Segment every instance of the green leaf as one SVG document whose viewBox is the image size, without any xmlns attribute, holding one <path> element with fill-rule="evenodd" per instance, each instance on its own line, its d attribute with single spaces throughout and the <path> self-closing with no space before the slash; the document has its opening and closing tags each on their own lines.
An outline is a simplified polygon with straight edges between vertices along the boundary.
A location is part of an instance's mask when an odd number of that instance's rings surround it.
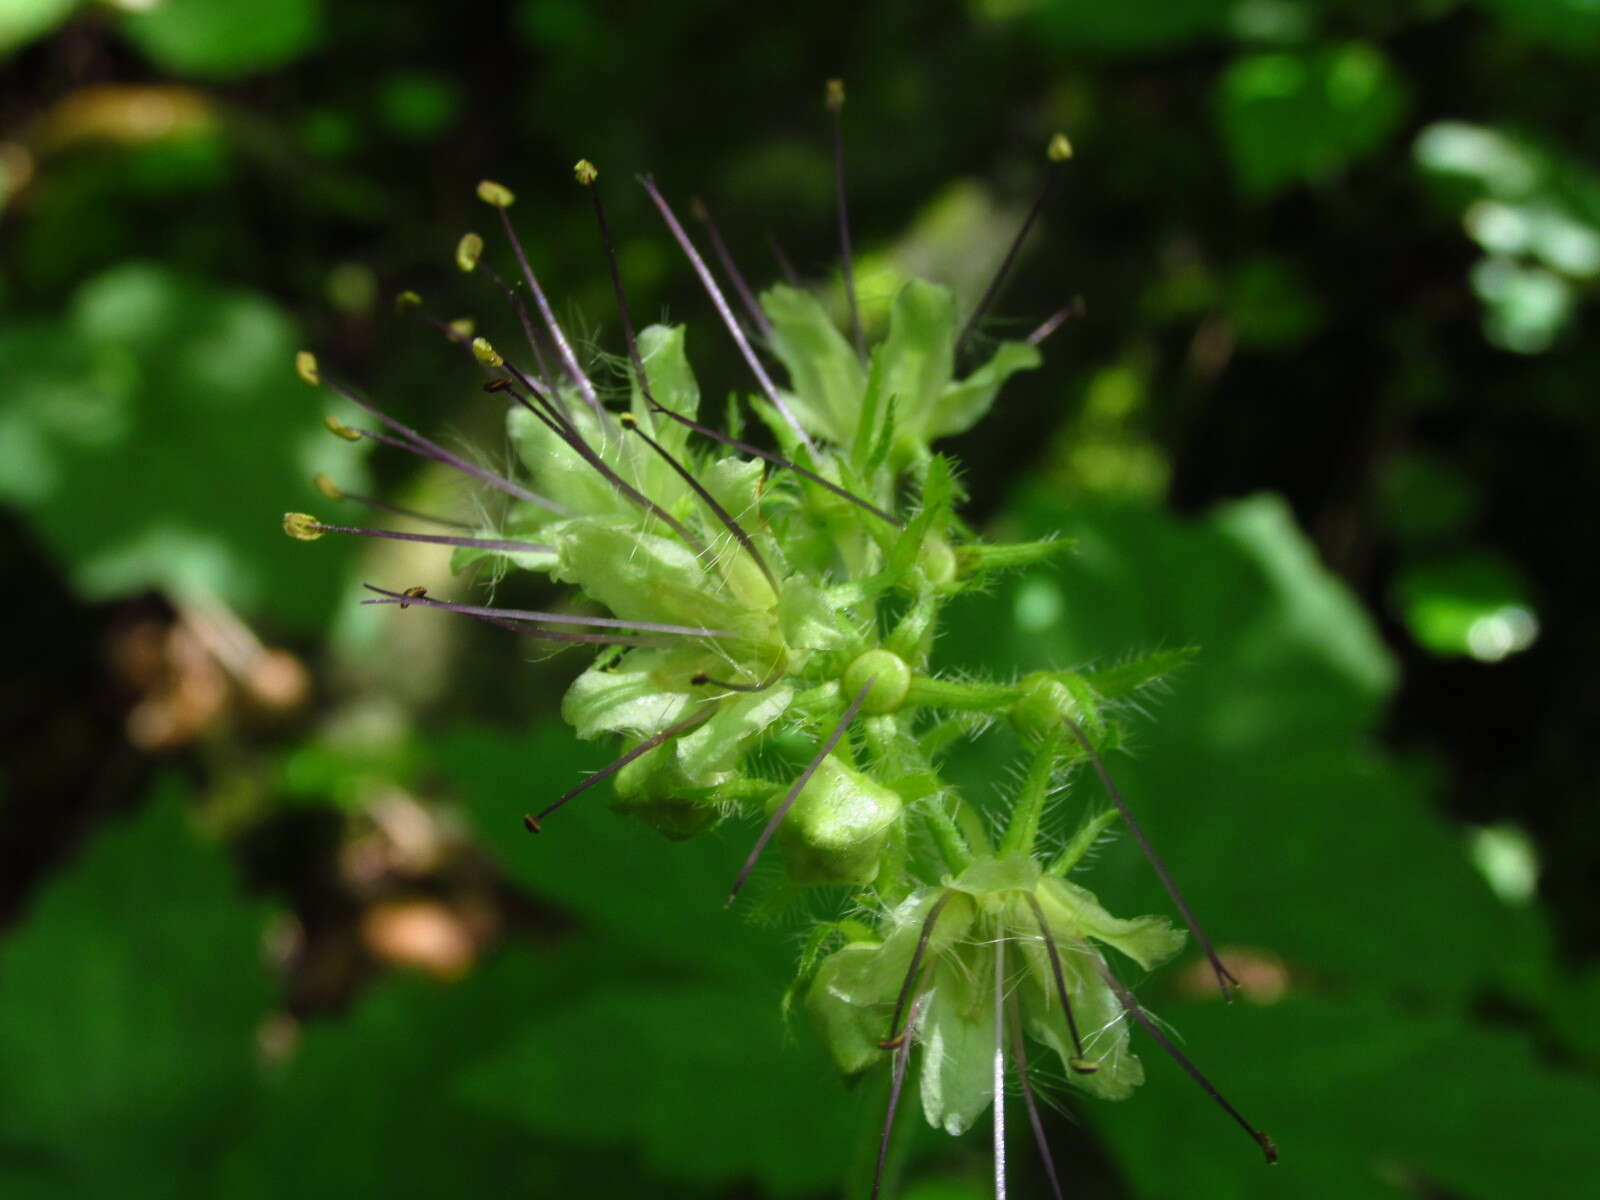
<svg viewBox="0 0 1600 1200">
<path fill-rule="evenodd" d="M 158 587 L 181 598 L 196 590 L 253 613 L 270 603 L 275 619 L 309 624 L 325 616 L 340 588 L 351 545 L 332 537 L 310 547 L 283 537 L 277 518 L 308 494 L 311 474 L 345 460 L 347 447 L 317 430 L 319 404 L 293 376 L 294 329 L 281 311 L 260 295 L 188 280 L 156 264 L 126 263 L 85 282 L 61 320 L 9 325 L 0 335 L 8 386 L 0 394 L 0 495 L 25 510 L 51 551 L 69 565 L 76 588 L 91 598 L 110 598 Z"/>
<path fill-rule="evenodd" d="M 175 74 L 211 79 L 235 79 L 282 67 L 307 53 L 320 36 L 323 19 L 320 0 L 163 0 L 159 4 L 128 14 L 123 20 L 123 32 L 156 65 Z"/>
<path fill-rule="evenodd" d="M 220 1145 L 240 1133 L 256 1094 L 255 1033 L 268 1008 L 271 988 L 262 966 L 263 909 L 242 899 L 227 862 L 190 832 L 178 787 L 160 785 L 142 813 L 99 834 L 76 861 L 47 884 L 22 925 L 0 949 L 0 1193 L 21 1198 L 210 1194 L 207 1178 Z"/>
<path fill-rule="evenodd" d="M 505 1189 L 508 1181 L 525 1181 L 530 1192 L 555 1195 L 586 1195 L 600 1179 L 624 1194 L 680 1197 L 683 1193 L 646 1172 L 626 1154 L 598 1155 L 545 1130 L 530 1130 L 501 1107 L 486 1108 L 458 1096 L 459 1080 L 481 1064 L 499 1059 L 509 1042 L 576 991 L 616 971 L 616 955 L 601 945 L 569 945 L 537 954 L 523 947 L 500 954 L 455 985 L 415 977 L 384 979 L 342 1015 L 307 1021 L 293 1057 L 272 1073 L 246 1132 L 229 1147 L 219 1180 L 196 1195 L 228 1196 L 231 1200 L 341 1200 L 368 1195 L 431 1197 L 458 1194 L 490 1195 Z"/>
<path fill-rule="evenodd" d="M 1146 0 L 1110 6 L 1090 0 L 1052 0 L 1034 7 L 1034 19 L 1049 40 L 1065 47 L 1081 48 L 1110 54 L 1140 52 L 1180 46 L 1226 35 L 1235 6 L 1227 0 Z"/>
<path fill-rule="evenodd" d="M 1215 102 L 1216 114 L 1240 184 L 1249 192 L 1264 197 L 1301 182 L 1320 182 L 1360 158 L 1378 150 L 1399 126 L 1408 102 L 1402 82 L 1378 48 L 1353 42 L 1305 51 L 1286 51 L 1249 55 L 1234 62 L 1220 78 Z"/>
<path fill-rule="evenodd" d="M 1111 657 L 1160 643 L 1201 646 L 1202 652 L 1132 732 L 1135 753 L 1109 755 L 1106 765 L 1213 940 L 1276 952 L 1328 980 L 1368 981 L 1457 1004 L 1487 987 L 1519 985 L 1542 974 L 1547 936 L 1533 911 L 1508 908 L 1495 898 L 1467 859 L 1462 840 L 1430 802 L 1431 772 L 1374 746 L 1373 734 L 1394 686 L 1395 667 L 1361 605 L 1322 565 L 1281 501 L 1266 496 L 1221 507 L 1203 521 L 1183 521 L 1157 513 L 1074 507 L 1041 493 L 1024 497 L 1015 514 L 1022 537 L 1057 530 L 1079 539 L 1078 552 L 1050 568 L 1003 580 L 992 602 L 968 596 L 953 603 L 938 651 L 950 663 L 982 662 L 996 674 Z M 1169 901 L 1132 843 L 1124 838 L 1100 852 L 1089 884 L 1114 913 L 1172 913 Z M 956 747 L 946 776 L 976 797 L 1012 762 L 1006 746 Z M 1049 625 L 1022 625 L 1014 619 L 1018 597 L 1039 587 L 1058 590 L 1061 616 Z M 1062 806 L 1064 822 L 1102 803 L 1097 784 L 1087 777 Z"/>
<path fill-rule="evenodd" d="M 1395 1197 L 1416 1195 L 1420 1186 L 1469 1200 L 1517 1196 L 1578 1200 L 1591 1195 L 1599 1162 L 1592 1132 L 1600 1123 L 1600 1093 L 1592 1076 L 1555 1068 L 1525 1032 L 1376 996 L 1365 987 L 1355 993 L 1294 995 L 1279 1004 L 1244 1009 L 1214 1003 L 1166 1006 L 1162 1014 L 1184 1033 L 1185 1048 L 1236 1106 L 1273 1136 L 1282 1154 L 1278 1166 L 1265 1168 L 1259 1152 L 1171 1061 L 1151 1047 L 1144 1057 L 1150 1079 L 1133 1104 L 1083 1110 L 1110 1146 L 1137 1197 L 1186 1197 L 1209 1200 L 1246 1196 L 1270 1199 L 1308 1196 Z"/>
<path fill-rule="evenodd" d="M 867 1117 L 840 1087 L 813 1041 L 784 1042 L 778 1006 L 793 969 L 793 948 L 769 928 L 755 927 L 721 904 L 756 829 L 751 821 L 746 837 L 706 838 L 668 846 L 652 831 L 620 819 L 595 798 L 583 797 L 550 818 L 540 839 L 528 839 L 516 817 L 534 791 L 558 790 L 599 760 L 562 729 L 546 728 L 529 742 L 464 729 L 439 746 L 438 760 L 509 876 L 534 898 L 570 911 L 578 928 L 570 940 L 583 950 L 572 971 L 556 973 L 547 998 L 538 986 L 505 999 L 531 1015 L 511 1045 L 472 1062 L 457 1095 L 490 1118 L 516 1120 L 532 1137 L 564 1139 L 585 1147 L 633 1150 L 652 1170 L 678 1180 L 723 1187 L 743 1178 L 781 1195 L 826 1193 L 842 1179 L 856 1125 Z M 684 1104 L 685 1094 L 712 1096 L 712 1104 Z"/>
<path fill-rule="evenodd" d="M 79 0 L 8 0 L 0 9 L 0 56 L 5 55 L 31 41 L 48 33 L 65 20 L 77 6 Z"/>
<path fill-rule="evenodd" d="M 1600 11 L 1585 0 L 1477 0 L 1479 6 L 1489 10 L 1509 27 L 1568 56 L 1593 57 L 1600 49 Z"/>
</svg>

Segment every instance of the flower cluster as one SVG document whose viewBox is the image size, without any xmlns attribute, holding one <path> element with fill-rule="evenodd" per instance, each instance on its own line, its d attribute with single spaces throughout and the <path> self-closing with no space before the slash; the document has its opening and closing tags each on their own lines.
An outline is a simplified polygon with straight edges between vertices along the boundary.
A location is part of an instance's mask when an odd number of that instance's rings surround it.
<svg viewBox="0 0 1600 1200">
<path fill-rule="evenodd" d="M 401 299 L 474 356 L 489 391 L 507 402 L 507 433 L 523 472 L 504 475 L 457 455 L 390 417 L 300 355 L 301 377 L 331 387 L 373 417 L 374 429 L 329 424 L 339 437 L 372 439 L 454 468 L 504 499 L 493 524 L 428 534 L 365 530 L 291 512 L 283 525 L 297 539 L 351 531 L 452 546 L 456 568 L 535 571 L 574 588 L 605 615 L 518 610 L 437 600 L 420 589 L 373 589 L 371 603 L 446 609 L 551 642 L 600 648 L 564 697 L 562 713 L 581 738 L 620 737 L 621 755 L 524 820 L 539 833 L 564 804 L 609 779 L 616 808 L 679 840 L 749 814 L 763 824 L 727 897 L 731 905 L 772 843 L 792 885 L 839 888 L 844 916 L 819 926 L 808 943 L 795 990 L 840 1069 L 851 1076 L 888 1062 L 894 1083 L 884 1147 L 913 1045 L 922 1046 L 921 1099 L 929 1122 L 957 1134 L 993 1105 L 999 1137 L 1008 1062 L 1027 1080 L 1028 1041 L 1060 1059 L 1072 1083 L 1095 1097 L 1125 1098 L 1143 1079 L 1128 1039 L 1131 1020 L 1176 1052 L 1111 970 L 1103 946 L 1149 969 L 1177 954 L 1186 936 L 1161 917 L 1117 918 L 1067 875 L 1110 825 L 1122 821 L 1147 852 L 1225 989 L 1231 981 L 1110 780 L 1099 753 L 1117 740 L 1116 703 L 1177 666 L 1182 655 L 1159 655 L 1103 672 L 1041 671 L 1014 681 L 940 675 L 929 661 L 943 606 L 1000 572 L 1046 560 L 1063 542 L 987 543 L 960 521 L 957 470 L 934 446 L 983 419 L 1008 377 L 1041 364 L 1039 345 L 1062 317 L 966 366 L 972 333 L 1001 279 L 963 326 L 948 288 L 913 279 L 895 295 L 883 338 L 869 349 L 856 316 L 842 188 L 840 230 L 852 327 L 842 333 L 819 300 L 793 280 L 754 296 L 702 210 L 714 252 L 739 312 L 653 180 L 640 180 L 750 368 L 758 390 L 722 430 L 706 422 L 682 327 L 634 328 L 610 246 L 595 166 L 580 161 L 574 175 L 592 199 L 611 271 L 629 364 L 618 394 L 585 371 L 542 289 L 507 214 L 514 196 L 497 182 L 479 185 L 517 262 L 520 287 L 494 273 L 474 232 L 459 243 L 458 266 L 487 274 L 515 311 L 527 337 L 526 361 L 428 313 L 413 293 Z M 955 741 L 997 720 L 1011 723 L 1032 756 L 1000 838 L 970 802 L 941 779 L 940 757 Z M 1100 776 L 1109 805 L 1087 814 L 1065 848 L 1047 856 L 1038 829 L 1063 772 L 1085 762 Z M 1241 1119 L 1181 1055 L 1177 1057 L 1272 1156 L 1271 1143 Z M 774 748 L 799 731 L 813 740 L 804 760 Z M 1049 147 L 1051 181 L 1071 150 L 1059 134 Z M 829 87 L 837 159 L 842 89 Z M 1029 1090 L 1028 1113 L 1049 1162 Z M 350 498 L 324 480 L 325 496 Z"/>
</svg>

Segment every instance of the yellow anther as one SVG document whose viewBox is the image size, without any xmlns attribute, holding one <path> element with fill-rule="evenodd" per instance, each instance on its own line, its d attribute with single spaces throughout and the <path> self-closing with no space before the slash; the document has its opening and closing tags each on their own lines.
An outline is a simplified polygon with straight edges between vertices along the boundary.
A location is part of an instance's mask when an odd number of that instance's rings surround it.
<svg viewBox="0 0 1600 1200">
<path fill-rule="evenodd" d="M 471 273 L 476 267 L 484 247 L 483 237 L 474 232 L 468 232 L 461 237 L 456 248 L 456 264 L 461 271 Z"/>
<path fill-rule="evenodd" d="M 320 521 L 310 514 L 289 512 L 283 515 L 283 528 L 285 533 L 292 538 L 303 541 L 316 541 L 324 534 Z"/>
<path fill-rule="evenodd" d="M 310 351 L 298 351 L 295 357 L 295 370 L 301 380 L 311 386 L 319 386 L 320 380 L 317 359 Z"/>
<path fill-rule="evenodd" d="M 349 441 L 358 441 L 361 437 L 360 432 L 342 423 L 331 414 L 324 417 L 324 423 L 328 431 L 339 437 Z"/>
<path fill-rule="evenodd" d="M 598 177 L 598 171 L 592 162 L 586 159 L 581 159 L 574 165 L 574 175 L 577 182 L 581 185 L 587 187 L 592 185 Z"/>
<path fill-rule="evenodd" d="M 514 202 L 515 198 L 513 193 L 503 185 L 490 180 L 482 180 L 477 186 L 476 192 L 479 199 L 488 204 L 503 209 L 510 207 Z"/>
</svg>

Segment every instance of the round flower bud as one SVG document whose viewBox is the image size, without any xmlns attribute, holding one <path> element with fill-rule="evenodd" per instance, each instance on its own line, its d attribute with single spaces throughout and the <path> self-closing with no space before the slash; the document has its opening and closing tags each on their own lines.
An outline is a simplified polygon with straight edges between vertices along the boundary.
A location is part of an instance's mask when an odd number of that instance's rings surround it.
<svg viewBox="0 0 1600 1200">
<path fill-rule="evenodd" d="M 1012 720 L 1019 732 L 1027 739 L 1034 740 L 1059 734 L 1062 729 L 1062 717 L 1079 713 L 1080 709 L 1071 693 L 1063 683 L 1043 672 L 1025 677 L 1019 684 L 1022 693 L 1011 709 Z"/>
<path fill-rule="evenodd" d="M 862 703 L 861 711 L 871 714 L 886 714 L 898 710 L 907 695 L 911 679 L 911 668 L 900 656 L 889 650 L 878 648 L 862 653 L 846 669 L 841 680 L 842 692 L 847 695 L 854 695 L 872 681 L 872 686 Z"/>
<path fill-rule="evenodd" d="M 791 877 L 800 883 L 866 885 L 875 880 L 890 830 L 901 817 L 903 805 L 897 794 L 830 756 L 822 761 L 789 810 L 777 834 Z M 775 796 L 768 813 L 775 811 L 783 797 Z"/>
</svg>

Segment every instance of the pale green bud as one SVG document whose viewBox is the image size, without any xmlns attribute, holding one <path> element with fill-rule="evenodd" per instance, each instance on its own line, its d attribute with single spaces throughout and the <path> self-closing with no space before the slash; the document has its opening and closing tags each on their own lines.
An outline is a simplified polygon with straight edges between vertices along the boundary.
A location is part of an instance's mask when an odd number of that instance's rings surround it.
<svg viewBox="0 0 1600 1200">
<path fill-rule="evenodd" d="M 792 878 L 801 883 L 867 885 L 876 877 L 889 832 L 901 816 L 903 806 L 898 794 L 831 757 L 824 759 L 792 805 L 776 836 Z M 782 797 L 775 797 L 768 810 L 774 812 Z"/>
</svg>

